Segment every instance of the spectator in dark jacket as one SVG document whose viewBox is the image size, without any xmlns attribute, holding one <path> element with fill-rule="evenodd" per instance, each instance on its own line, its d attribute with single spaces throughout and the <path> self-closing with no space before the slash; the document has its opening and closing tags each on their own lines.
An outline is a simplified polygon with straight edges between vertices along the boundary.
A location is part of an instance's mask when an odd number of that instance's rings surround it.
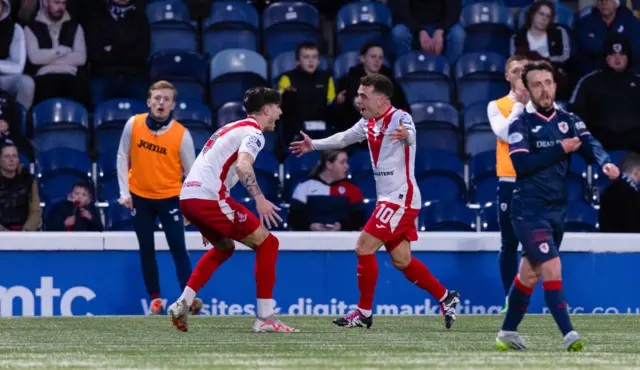
<svg viewBox="0 0 640 370">
<path fill-rule="evenodd" d="M 25 34 L 28 60 L 37 68 L 35 80 L 36 86 L 34 105 L 46 99 L 60 97 L 68 98 L 83 104 L 88 104 L 87 98 L 88 87 L 81 68 L 86 64 L 86 48 L 84 31 L 77 19 L 73 18 L 66 9 L 66 2 L 55 0 L 43 0 L 43 7 L 39 10 L 35 19 L 25 28 Z"/>
<path fill-rule="evenodd" d="M 593 136 L 598 139 L 607 150 L 640 150 L 640 77 L 633 72 L 629 64 L 632 59 L 632 49 L 629 41 L 624 35 L 612 34 L 603 47 L 602 69 L 586 75 L 578 83 L 570 100 L 570 110 L 583 119 Z"/>
<path fill-rule="evenodd" d="M 600 63 L 601 51 L 606 38 L 613 33 L 618 33 L 627 36 L 632 42 L 632 47 L 637 59 L 631 62 L 635 66 L 637 71 L 640 64 L 640 36 L 640 22 L 628 8 L 624 6 L 620 6 L 619 0 L 598 0 L 595 7 L 585 16 L 577 20 L 574 29 L 577 48 L 577 54 L 580 59 L 580 75 L 584 75 L 598 68 Z"/>
<path fill-rule="evenodd" d="M 538 0 L 526 12 L 524 26 L 512 36 L 511 45 L 511 55 L 523 55 L 529 60 L 534 61 L 545 60 L 551 62 L 554 67 L 555 79 L 558 85 L 558 100 L 567 100 L 570 93 L 567 72 L 567 64 L 571 55 L 571 42 L 569 34 L 565 28 L 554 23 L 556 12 L 554 2 L 547 0 Z"/>
<path fill-rule="evenodd" d="M 29 140 L 21 134 L 18 111 L 14 100 L 9 94 L 0 92 L 0 148 L 5 142 L 9 141 L 15 144 L 20 154 L 25 155 L 30 161 L 34 161 L 34 150 L 33 146 Z"/>
<path fill-rule="evenodd" d="M 393 0 L 388 2 L 391 7 L 395 26 L 392 33 L 397 55 L 406 54 L 414 48 L 420 49 L 426 53 L 437 55 L 444 53 L 451 63 L 455 63 L 462 54 L 464 48 L 465 32 L 462 26 L 458 23 L 461 14 L 462 0 Z"/>
<path fill-rule="evenodd" d="M 353 231 L 361 229 L 365 223 L 365 213 L 363 205 L 363 197 L 359 188 L 347 180 L 348 165 L 346 152 L 340 150 L 322 151 L 319 163 L 310 174 L 310 179 L 297 185 L 293 194 L 289 218 L 290 224 L 293 230 L 304 231 Z"/>
<path fill-rule="evenodd" d="M 103 226 L 98 211 L 92 203 L 91 189 L 84 183 L 75 183 L 67 199 L 54 205 L 48 214 L 46 226 L 46 231 L 103 231 Z"/>
<path fill-rule="evenodd" d="M 393 77 L 393 73 L 391 69 L 383 65 L 384 61 L 384 52 L 382 46 L 376 43 L 368 43 L 361 48 L 360 55 L 361 64 L 351 68 L 347 74 L 338 81 L 336 90 L 339 92 L 334 103 L 336 107 L 336 131 L 343 131 L 351 127 L 361 119 L 361 115 L 355 104 L 355 100 L 360 83 L 360 78 L 372 73 L 379 73 L 389 78 L 393 82 L 394 88 L 391 100 L 392 105 L 397 108 L 408 111 L 409 107 L 406 96 L 401 86 Z"/>
<path fill-rule="evenodd" d="M 10 142 L 5 142 L 4 146 L 0 147 L 0 231 L 35 231 L 39 230 L 42 220 L 42 210 L 40 206 L 40 202 L 37 183 L 27 169 L 19 164 L 18 152 L 16 146 Z"/>
<path fill-rule="evenodd" d="M 131 0 L 102 0 L 96 2 L 91 21 L 87 26 L 87 45 L 92 74 L 91 95 L 94 106 L 102 101 L 114 98 L 129 98 L 146 100 L 148 81 L 148 69 L 147 65 L 150 47 L 150 28 L 144 12 L 144 7 L 134 4 Z"/>
<path fill-rule="evenodd" d="M 622 173 L 620 177 L 605 189 L 600 200 L 599 223 L 601 232 L 622 233 L 640 233 L 640 155 L 636 152 L 629 152 L 623 158 L 621 164 Z"/>
<path fill-rule="evenodd" d="M 282 101 L 283 143 L 289 143 L 294 140 L 300 130 L 304 130 L 308 132 L 319 131 L 326 133 L 331 121 L 330 109 L 336 95 L 334 83 L 330 73 L 319 68 L 320 63 L 319 48 L 314 42 L 302 42 L 296 49 L 297 68 L 283 74 L 278 83 L 278 90 L 282 95 Z"/>
</svg>

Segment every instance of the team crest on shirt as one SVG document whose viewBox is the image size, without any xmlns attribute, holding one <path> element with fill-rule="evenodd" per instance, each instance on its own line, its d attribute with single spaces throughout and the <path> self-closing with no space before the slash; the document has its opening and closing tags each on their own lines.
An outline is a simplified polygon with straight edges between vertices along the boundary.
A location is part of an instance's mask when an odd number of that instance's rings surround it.
<svg viewBox="0 0 640 370">
<path fill-rule="evenodd" d="M 507 203 L 501 203 L 500 206 L 500 208 L 503 212 L 506 211 L 508 206 L 507 207 Z"/>
<path fill-rule="evenodd" d="M 248 215 L 240 212 L 241 211 L 236 211 L 236 216 L 239 223 L 242 223 L 246 221 L 248 216 L 246 216 Z"/>
<path fill-rule="evenodd" d="M 558 127 L 561 133 L 566 134 L 568 132 L 569 128 L 567 122 L 563 121 L 559 123 L 558 122 Z"/>
<path fill-rule="evenodd" d="M 549 247 L 548 243 L 544 242 L 539 245 L 539 249 L 543 254 L 547 254 L 549 251 Z"/>
<path fill-rule="evenodd" d="M 338 192 L 342 195 L 343 195 L 347 192 L 346 191 L 345 187 L 341 186 L 338 188 Z"/>
</svg>

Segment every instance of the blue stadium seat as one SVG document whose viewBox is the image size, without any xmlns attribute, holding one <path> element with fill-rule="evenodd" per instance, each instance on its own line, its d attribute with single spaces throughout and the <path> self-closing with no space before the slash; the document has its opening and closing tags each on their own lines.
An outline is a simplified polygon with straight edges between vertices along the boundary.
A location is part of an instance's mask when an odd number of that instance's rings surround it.
<svg viewBox="0 0 640 370">
<path fill-rule="evenodd" d="M 205 54 L 211 59 L 221 51 L 232 48 L 254 50 L 258 50 L 258 34 L 259 16 L 257 11 L 252 5 L 237 1 L 214 1 L 209 16 L 203 21 L 203 49 Z"/>
<path fill-rule="evenodd" d="M 367 198 L 363 199 L 363 203 L 365 211 L 365 219 L 368 220 L 372 215 L 374 211 L 377 204 L 377 199 L 373 198 L 374 199 L 365 199 Z"/>
<path fill-rule="evenodd" d="M 142 101 L 126 99 L 114 99 L 102 102 L 96 106 L 93 115 L 93 123 L 95 128 L 96 142 L 96 148 L 101 155 L 115 158 L 118 148 L 123 129 L 128 119 L 134 115 L 148 112 L 147 106 Z"/>
<path fill-rule="evenodd" d="M 494 1 L 504 3 L 504 5 L 510 8 L 520 8 L 531 4 L 536 0 L 507 0 L 501 1 L 503 0 Z"/>
<path fill-rule="evenodd" d="M 575 201 L 590 202 L 593 194 L 589 189 L 588 176 L 588 165 L 584 158 L 578 154 L 574 153 L 571 158 L 570 166 L 567 184 L 567 196 L 569 201 Z"/>
<path fill-rule="evenodd" d="M 596 7 L 595 4 L 590 4 L 581 9 L 578 13 L 577 16 L 578 19 L 582 18 L 590 14 L 595 7 Z"/>
<path fill-rule="evenodd" d="M 295 50 L 298 44 L 302 42 L 309 41 L 316 43 L 320 43 L 320 21 L 318 11 L 313 5 L 303 2 L 296 2 L 289 1 L 283 2 L 273 3 L 264 10 L 263 17 L 263 23 L 264 51 L 267 56 L 273 57 L 283 52 Z"/>
<path fill-rule="evenodd" d="M 279 179 L 279 163 L 275 156 L 271 153 L 265 152 L 261 152 L 257 157 L 254 165 L 254 169 L 257 181 L 266 198 L 273 202 L 279 201 L 280 180 Z M 235 200 L 240 201 L 251 197 L 242 184 L 239 183 L 231 189 L 231 195 Z"/>
<path fill-rule="evenodd" d="M 203 56 L 193 51 L 169 50 L 159 52 L 153 55 L 150 60 L 150 77 L 152 81 L 167 80 L 171 82 L 176 88 L 180 99 L 187 100 L 194 100 L 203 101 L 205 94 L 207 63 Z"/>
<path fill-rule="evenodd" d="M 71 100 L 54 98 L 46 100 L 40 103 L 32 109 L 32 117 L 35 133 L 34 137 L 37 149 L 42 152 L 55 148 L 65 147 L 83 151 L 87 151 L 87 143 L 89 124 L 88 112 L 82 105 Z"/>
<path fill-rule="evenodd" d="M 297 184 L 306 180 L 310 172 L 317 164 L 320 158 L 320 154 L 317 150 L 313 152 L 308 153 L 300 157 L 299 158 L 293 155 L 287 156 L 284 161 L 284 185 L 283 198 L 285 201 L 289 201 L 294 189 Z"/>
<path fill-rule="evenodd" d="M 392 19 L 390 10 L 385 4 L 378 2 L 370 2 L 360 1 L 347 4 L 340 8 L 336 16 L 336 31 L 337 53 L 343 53 L 349 51 L 357 51 L 366 43 L 374 40 L 381 41 L 388 38 L 392 27 Z"/>
<path fill-rule="evenodd" d="M 283 219 L 283 223 L 279 223 L 277 227 L 272 226 L 271 230 L 278 231 L 284 231 L 289 229 L 288 220 L 288 208 L 281 205 L 278 206 L 282 209 L 276 213 Z M 255 201 L 252 199 L 241 202 L 247 209 L 255 215 L 258 216 Z"/>
<path fill-rule="evenodd" d="M 429 150 L 422 150 L 416 158 L 415 165 L 415 175 L 417 183 L 421 193 L 423 202 L 434 201 L 453 201 L 462 202 L 466 201 L 466 187 L 464 181 L 464 165 L 461 159 L 457 156 L 449 152 L 435 149 Z"/>
<path fill-rule="evenodd" d="M 18 114 L 20 133 L 22 136 L 27 137 L 28 135 L 28 131 L 27 127 L 28 123 L 27 116 L 27 110 L 22 104 L 15 102 Z"/>
<path fill-rule="evenodd" d="M 229 123 L 246 118 L 247 114 L 244 109 L 242 101 L 231 101 L 233 102 L 228 102 L 221 106 L 217 111 L 217 127 L 221 127 Z"/>
<path fill-rule="evenodd" d="M 245 91 L 250 88 L 267 85 L 267 64 L 265 59 L 259 54 L 252 50 L 238 49 L 228 49 L 218 53 L 211 61 L 210 70 L 211 102 L 216 109 L 229 101 L 242 101 Z"/>
<path fill-rule="evenodd" d="M 459 232 L 471 232 L 476 230 L 477 220 L 476 213 L 464 204 L 459 202 L 434 202 L 422 208 L 419 217 L 419 231 Z"/>
<path fill-rule="evenodd" d="M 31 163 L 28 157 L 22 153 L 19 153 L 19 163 L 23 165 L 25 168 L 25 169 L 30 167 L 30 163 Z"/>
<path fill-rule="evenodd" d="M 437 149 L 448 151 L 455 154 L 459 152 L 460 135 L 459 118 L 458 112 L 451 104 L 440 102 L 424 102 L 420 103 L 412 104 L 410 108 L 413 120 L 416 126 L 417 145 L 420 151 L 424 148 Z"/>
<path fill-rule="evenodd" d="M 114 156 L 103 156 L 98 159 L 98 199 L 102 202 L 106 202 L 119 199 L 120 195 L 119 185 L 117 175 L 117 158 Z"/>
<path fill-rule="evenodd" d="M 156 52 L 169 49 L 187 50 L 194 51 L 198 51 L 197 34 L 197 28 L 195 23 L 191 21 L 189 9 L 183 1 L 177 0 L 167 0 L 165 1 L 159 1 L 148 4 L 146 8 L 146 13 L 151 29 L 151 42 L 150 55 L 154 55 Z"/>
<path fill-rule="evenodd" d="M 481 231 L 493 232 L 497 232 L 501 230 L 498 217 L 498 205 L 495 201 L 488 206 L 481 208 L 479 215 L 480 217 L 480 223 Z"/>
<path fill-rule="evenodd" d="M 451 100 L 450 71 L 450 65 L 446 57 L 430 55 L 426 54 L 421 51 L 413 51 L 398 58 L 394 65 L 394 74 L 395 78 L 401 85 L 407 97 L 409 104 L 428 101 L 439 101 L 448 102 Z"/>
<path fill-rule="evenodd" d="M 564 101 L 556 101 L 556 105 L 561 109 L 567 111 L 568 111 L 568 102 Z"/>
<path fill-rule="evenodd" d="M 276 89 L 279 80 L 282 75 L 283 74 L 296 68 L 297 68 L 296 55 L 295 50 L 280 53 L 274 58 L 270 62 L 270 69 L 271 83 Z M 319 68 L 322 70 L 328 70 L 328 63 L 326 58 L 321 55 Z"/>
<path fill-rule="evenodd" d="M 194 143 L 194 147 L 198 153 L 206 143 L 213 133 L 212 120 L 212 114 L 207 106 L 197 101 L 192 101 L 188 102 L 184 101 L 179 101 L 176 105 L 174 112 L 173 118 L 185 126 L 189 131 L 192 137 Z"/>
<path fill-rule="evenodd" d="M 598 229 L 598 211 L 592 206 L 585 202 L 568 202 L 565 220 L 565 232 L 596 232 Z"/>
<path fill-rule="evenodd" d="M 493 52 L 498 53 L 506 57 L 510 56 L 510 41 L 514 27 L 512 14 L 511 10 L 498 3 L 492 2 L 484 2 L 465 6 L 462 10 L 461 19 L 461 24 L 465 29 L 466 34 L 464 52 Z"/>
<path fill-rule="evenodd" d="M 558 25 L 563 26 L 569 30 L 573 29 L 575 14 L 567 5 L 557 1 L 555 1 L 556 15 L 554 23 Z M 524 27 L 526 13 L 531 5 L 529 5 L 520 9 L 518 13 L 518 18 L 517 27 Z"/>
<path fill-rule="evenodd" d="M 107 209 L 105 213 L 106 225 L 106 231 L 133 231 L 133 219 L 131 213 L 129 209 L 114 202 Z"/>
<path fill-rule="evenodd" d="M 92 171 L 92 164 L 90 159 L 84 152 L 69 148 L 61 147 L 39 153 L 36 159 L 36 172 L 39 183 L 41 199 L 46 204 L 53 204 L 66 198 L 67 194 L 71 191 L 72 185 L 77 182 L 85 182 L 93 189 L 93 182 L 90 180 Z"/>
<path fill-rule="evenodd" d="M 468 106 L 463 112 L 463 117 L 466 137 L 465 138 L 465 153 L 473 155 L 487 151 L 495 150 L 496 146 L 496 137 L 490 126 L 487 113 L 487 102 L 481 102 Z"/>
<path fill-rule="evenodd" d="M 469 161 L 469 193 L 471 201 L 483 206 L 491 202 L 496 203 L 498 180 L 496 174 L 496 151 L 487 151 L 473 155 Z"/>
<path fill-rule="evenodd" d="M 462 104 L 466 106 L 479 102 L 489 101 L 500 98 L 508 93 L 510 88 L 504 76 L 506 59 L 502 56 L 498 54 L 489 52 L 476 52 L 462 55 L 456 64 L 456 80 L 458 91 L 458 101 Z"/>
<path fill-rule="evenodd" d="M 349 157 L 349 171 L 351 176 L 350 181 L 359 188 L 362 193 L 364 198 L 371 199 L 376 199 L 377 195 L 370 154 L 368 150 L 359 150 Z"/>
</svg>

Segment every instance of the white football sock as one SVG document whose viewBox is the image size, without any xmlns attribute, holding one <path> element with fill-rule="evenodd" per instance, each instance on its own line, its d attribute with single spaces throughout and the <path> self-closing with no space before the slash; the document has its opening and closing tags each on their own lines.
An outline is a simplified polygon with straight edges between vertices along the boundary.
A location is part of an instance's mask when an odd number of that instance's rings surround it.
<svg viewBox="0 0 640 370">
<path fill-rule="evenodd" d="M 372 310 L 365 310 L 358 307 L 358 310 L 366 317 L 370 317 L 372 314 Z"/>
<path fill-rule="evenodd" d="M 185 300 L 187 305 L 191 306 L 195 298 L 196 294 L 196 292 L 191 288 L 187 286 L 178 300 L 179 301 Z"/>
<path fill-rule="evenodd" d="M 274 304 L 273 299 L 257 299 L 257 315 L 258 317 L 263 319 L 273 315 L 274 313 Z"/>
</svg>

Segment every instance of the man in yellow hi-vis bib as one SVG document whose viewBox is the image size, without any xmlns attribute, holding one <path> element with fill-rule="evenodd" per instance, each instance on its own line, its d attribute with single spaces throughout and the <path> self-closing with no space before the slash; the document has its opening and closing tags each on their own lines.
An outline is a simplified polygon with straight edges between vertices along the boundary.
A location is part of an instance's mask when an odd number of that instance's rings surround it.
<svg viewBox="0 0 640 370">
<path fill-rule="evenodd" d="M 156 218 L 160 219 L 176 268 L 180 288 L 184 289 L 192 271 L 190 259 L 186 249 L 183 215 L 180 210 L 179 197 L 182 188 L 183 176 L 188 174 L 195 160 L 195 151 L 192 138 L 188 130 L 172 118 L 172 112 L 175 107 L 177 91 L 172 84 L 166 81 L 159 81 L 150 86 L 147 102 L 149 113 L 135 115 L 130 118 L 123 129 L 117 159 L 118 178 L 120 189 L 120 204 L 130 209 L 133 217 L 133 224 L 139 244 L 143 276 L 147 291 L 151 300 L 151 314 L 164 314 L 164 307 L 160 294 L 159 275 L 155 252 L 154 233 L 156 226 Z M 199 311 L 202 305 L 201 301 L 195 302 L 194 311 Z"/>
<path fill-rule="evenodd" d="M 517 253 L 519 242 L 511 225 L 510 215 L 511 201 L 516 179 L 516 173 L 510 159 L 508 140 L 509 125 L 523 110 L 525 104 L 529 101 L 529 97 L 521 79 L 521 73 L 524 66 L 527 62 L 526 57 L 515 55 L 507 60 L 505 68 L 505 78 L 510 84 L 511 89 L 508 95 L 504 97 L 489 103 L 488 108 L 488 116 L 491 127 L 497 137 L 496 162 L 496 171 L 499 179 L 498 186 L 498 216 L 501 232 L 501 247 L 499 255 L 499 261 L 501 277 L 506 298 L 518 270 L 518 262 Z M 506 312 L 506 304 L 503 312 Z"/>
</svg>

